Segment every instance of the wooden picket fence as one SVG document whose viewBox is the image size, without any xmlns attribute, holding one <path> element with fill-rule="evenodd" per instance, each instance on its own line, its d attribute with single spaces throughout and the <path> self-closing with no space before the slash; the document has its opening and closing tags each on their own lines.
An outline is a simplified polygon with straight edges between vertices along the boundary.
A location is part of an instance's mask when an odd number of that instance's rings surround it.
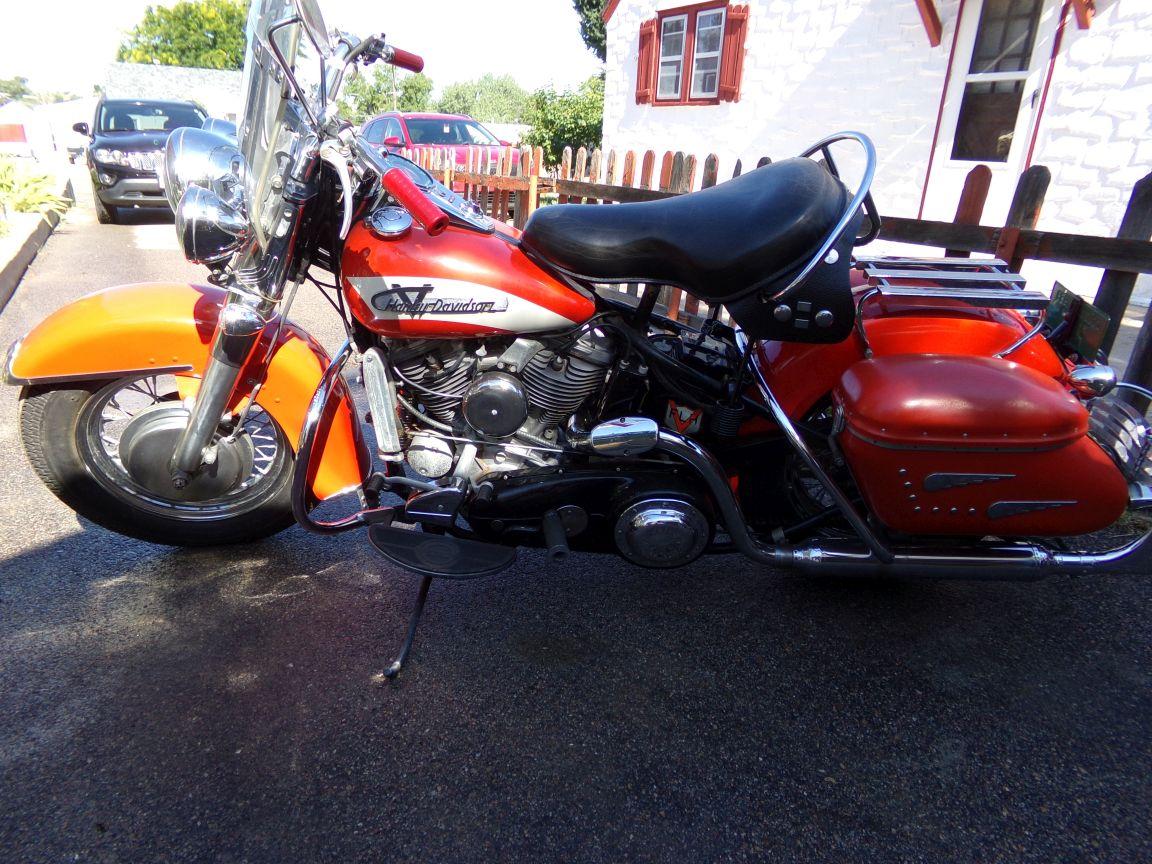
<svg viewBox="0 0 1152 864">
<path fill-rule="evenodd" d="M 969 172 L 952 222 L 882 216 L 881 240 L 934 247 L 953 257 L 990 253 L 1018 268 L 1029 258 L 1105 269 L 1095 301 L 1112 319 L 1104 350 L 1110 353 L 1139 274 L 1152 271 L 1152 172 L 1134 185 L 1117 238 L 1038 230 L 1036 225 L 1052 173 L 1040 164 L 1029 168 L 1020 177 L 1004 226 L 981 225 L 992 172 L 987 166 L 977 165 Z M 718 155 L 712 153 L 701 160 L 691 154 L 667 151 L 658 159 L 655 150 L 638 153 L 565 148 L 560 166 L 548 171 L 541 148 L 507 148 L 495 152 L 477 147 L 460 169 L 451 149 L 429 149 L 403 153 L 473 200 L 494 218 L 523 227 L 533 210 L 549 202 L 606 204 L 658 200 L 720 183 Z M 1125 379 L 1152 388 L 1152 310 L 1150 306 L 1127 365 Z M 663 289 L 660 305 L 664 314 L 673 320 L 709 314 L 707 306 L 675 289 Z M 739 176 L 746 167 L 738 159 L 730 176 Z M 638 295 L 641 286 L 623 286 L 622 290 Z M 766 155 L 756 161 L 755 169 L 772 161 Z"/>
</svg>

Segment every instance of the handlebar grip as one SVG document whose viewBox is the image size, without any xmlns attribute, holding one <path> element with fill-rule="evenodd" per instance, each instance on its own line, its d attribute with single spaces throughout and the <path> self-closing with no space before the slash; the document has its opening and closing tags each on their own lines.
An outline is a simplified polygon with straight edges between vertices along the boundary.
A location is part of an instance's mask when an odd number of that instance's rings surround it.
<svg viewBox="0 0 1152 864">
<path fill-rule="evenodd" d="M 384 173 L 381 181 L 383 186 L 425 229 L 429 235 L 434 236 L 444 231 L 449 223 L 449 216 L 442 211 L 430 197 L 417 186 L 402 168 L 393 168 Z"/>
<path fill-rule="evenodd" d="M 410 71 L 416 73 L 422 72 L 424 65 L 424 61 L 422 57 L 413 53 L 397 48 L 390 46 L 391 55 L 387 61 L 390 64 Z"/>
</svg>

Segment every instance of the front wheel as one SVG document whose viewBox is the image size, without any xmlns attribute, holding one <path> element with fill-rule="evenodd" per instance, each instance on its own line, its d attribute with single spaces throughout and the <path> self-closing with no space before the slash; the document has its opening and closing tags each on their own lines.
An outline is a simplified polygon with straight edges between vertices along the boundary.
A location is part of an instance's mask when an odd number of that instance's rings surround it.
<svg viewBox="0 0 1152 864">
<path fill-rule="evenodd" d="M 94 185 L 93 190 L 93 197 L 95 213 L 99 224 L 118 224 L 118 212 L 115 206 L 105 204 L 100 198 L 98 192 Z"/>
<path fill-rule="evenodd" d="M 111 381 L 74 382 L 65 389 L 29 387 L 21 394 L 20 425 L 25 450 L 37 475 L 60 500 L 84 517 L 117 533 L 165 545 L 199 546 L 249 542 L 271 535 L 292 523 L 290 496 L 293 455 L 284 433 L 258 404 L 252 406 L 240 426 L 220 429 L 213 440 L 213 460 L 181 490 L 172 487 L 168 462 L 187 417 L 173 375 L 157 375 Z"/>
</svg>

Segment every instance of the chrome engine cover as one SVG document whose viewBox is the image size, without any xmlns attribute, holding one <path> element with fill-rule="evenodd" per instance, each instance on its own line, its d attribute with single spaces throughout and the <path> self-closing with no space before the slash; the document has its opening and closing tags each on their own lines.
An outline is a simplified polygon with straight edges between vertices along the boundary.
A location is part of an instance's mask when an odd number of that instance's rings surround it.
<svg viewBox="0 0 1152 864">
<path fill-rule="evenodd" d="M 687 565 L 699 557 L 709 543 L 711 532 L 709 520 L 694 506 L 681 500 L 652 498 L 634 503 L 622 512 L 616 522 L 614 533 L 616 544 L 621 554 L 632 563 L 649 568 L 673 568 Z"/>
</svg>

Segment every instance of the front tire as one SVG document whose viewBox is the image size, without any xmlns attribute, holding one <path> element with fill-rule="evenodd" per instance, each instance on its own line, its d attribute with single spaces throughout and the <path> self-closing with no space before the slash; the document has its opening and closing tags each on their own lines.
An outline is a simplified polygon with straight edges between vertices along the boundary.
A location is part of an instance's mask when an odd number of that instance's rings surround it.
<svg viewBox="0 0 1152 864">
<path fill-rule="evenodd" d="M 171 375 L 145 378 L 71 383 L 67 389 L 26 387 L 21 395 L 19 423 L 25 451 L 37 475 L 59 499 L 85 518 L 117 533 L 159 544 L 182 546 L 205 546 L 252 542 L 275 533 L 293 523 L 290 500 L 293 457 L 285 435 L 266 413 L 257 407 L 248 415 L 260 430 L 250 434 L 247 422 L 242 433 L 257 441 L 250 448 L 261 456 L 253 461 L 253 474 L 235 489 L 202 501 L 165 497 L 137 483 L 117 458 L 116 420 L 122 429 L 142 407 L 179 403 Z"/>
<path fill-rule="evenodd" d="M 118 224 L 118 212 L 116 207 L 110 205 L 106 205 L 100 198 L 97 189 L 93 186 L 93 197 L 95 213 L 99 224 Z"/>
</svg>

